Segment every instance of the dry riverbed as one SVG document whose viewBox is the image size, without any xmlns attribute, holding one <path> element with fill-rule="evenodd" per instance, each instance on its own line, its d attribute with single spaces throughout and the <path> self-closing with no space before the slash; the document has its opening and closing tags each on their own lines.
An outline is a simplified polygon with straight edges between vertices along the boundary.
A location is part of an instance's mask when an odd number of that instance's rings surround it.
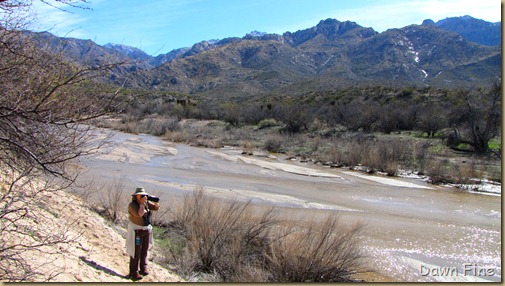
<svg viewBox="0 0 505 286">
<path fill-rule="evenodd" d="M 384 281 L 387 276 L 399 281 L 501 281 L 501 185 L 491 193 L 474 193 L 447 186 L 435 186 L 418 177 L 396 178 L 368 175 L 360 172 L 301 163 L 276 156 L 255 156 L 243 155 L 241 150 L 229 147 L 220 149 L 197 148 L 165 141 L 160 138 L 146 135 L 134 135 L 108 130 L 98 130 L 97 141 L 109 134 L 113 135 L 97 154 L 82 159 L 80 163 L 86 171 L 82 178 L 104 184 L 118 178 L 125 178 L 123 183 L 129 192 L 139 185 L 160 196 L 165 207 L 174 206 L 185 194 L 201 186 L 208 193 L 224 199 L 229 198 L 249 200 L 258 205 L 275 205 L 283 215 L 294 219 L 317 218 L 331 212 L 338 212 L 346 222 L 362 221 L 367 224 L 366 231 L 362 238 L 363 247 L 369 266 L 377 272 L 377 277 L 367 276 L 368 281 Z"/>
</svg>

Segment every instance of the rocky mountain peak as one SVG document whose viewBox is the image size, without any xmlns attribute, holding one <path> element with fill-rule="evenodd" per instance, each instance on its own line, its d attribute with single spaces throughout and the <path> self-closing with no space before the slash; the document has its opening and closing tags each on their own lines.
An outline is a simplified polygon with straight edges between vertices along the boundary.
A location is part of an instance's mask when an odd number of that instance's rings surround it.
<svg viewBox="0 0 505 286">
<path fill-rule="evenodd" d="M 422 23 L 422 26 L 426 26 L 435 27 L 437 26 L 435 22 L 433 20 L 429 19 L 425 19 Z"/>
<path fill-rule="evenodd" d="M 251 32 L 247 34 L 246 33 L 246 37 L 262 37 L 268 34 L 266 32 L 262 32 L 255 30 Z"/>
<path fill-rule="evenodd" d="M 314 27 L 308 29 L 302 30 L 297 31 L 293 33 L 289 32 L 284 33 L 283 36 L 285 38 L 286 42 L 295 47 L 301 44 L 314 38 L 319 35 L 323 35 L 328 39 L 333 40 L 350 32 L 351 31 L 360 31 L 357 35 L 362 38 L 366 38 L 376 34 L 374 30 L 370 28 L 364 28 L 354 22 L 348 21 L 342 22 L 335 19 L 327 19 L 321 21 Z"/>
<path fill-rule="evenodd" d="M 360 26 L 354 22 L 349 21 L 341 22 L 335 19 L 327 19 L 325 20 L 320 21 L 316 27 L 316 31 L 317 33 L 322 34 L 328 37 L 335 35 L 343 34 L 353 29 L 360 28 L 362 27 Z"/>
</svg>

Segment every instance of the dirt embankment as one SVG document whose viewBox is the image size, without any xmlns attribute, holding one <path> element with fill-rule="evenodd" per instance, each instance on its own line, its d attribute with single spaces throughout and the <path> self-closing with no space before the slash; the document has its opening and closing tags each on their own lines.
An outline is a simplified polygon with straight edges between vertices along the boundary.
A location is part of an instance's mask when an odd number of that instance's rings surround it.
<svg viewBox="0 0 505 286">
<path fill-rule="evenodd" d="M 63 191 L 43 193 L 40 203 L 35 204 L 31 212 L 39 218 L 38 223 L 42 225 L 50 225 L 59 229 L 65 229 L 66 236 L 72 238 L 70 242 L 51 246 L 57 249 L 42 249 L 48 251 L 30 253 L 26 253 L 26 259 L 30 265 L 44 275 L 39 275 L 29 280 L 36 282 L 47 281 L 49 277 L 51 282 L 130 282 L 126 277 L 128 273 L 129 258 L 125 250 L 125 238 L 100 216 L 88 208 L 79 197 Z M 141 282 L 175 282 L 182 281 L 182 278 L 151 261 L 149 265 L 151 271 L 149 275 L 143 278 Z M 44 252 L 59 252 L 56 254 L 48 254 Z"/>
</svg>

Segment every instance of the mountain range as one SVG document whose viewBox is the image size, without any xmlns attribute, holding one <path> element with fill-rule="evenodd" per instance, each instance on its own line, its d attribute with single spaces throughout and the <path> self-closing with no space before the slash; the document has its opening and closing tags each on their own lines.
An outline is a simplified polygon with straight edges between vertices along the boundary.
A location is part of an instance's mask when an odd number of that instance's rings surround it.
<svg viewBox="0 0 505 286">
<path fill-rule="evenodd" d="M 257 94 L 280 93 L 294 94 L 360 84 L 435 86 L 449 88 L 487 86 L 501 79 L 502 62 L 501 57 L 501 23 L 492 23 L 466 16 L 437 21 L 426 20 L 420 25 L 412 25 L 379 33 L 371 28 L 363 27 L 354 22 L 331 19 L 322 20 L 315 27 L 279 35 L 254 31 L 242 37 L 232 37 L 220 40 L 202 41 L 192 46 L 178 49 L 153 57 L 136 48 L 114 44 L 99 46 L 91 41 L 68 38 L 59 38 L 49 33 L 34 33 L 33 37 L 44 49 L 61 52 L 70 59 L 83 64 L 98 63 L 115 60 L 127 60 L 131 63 L 118 69 L 105 80 L 112 83 L 121 83 L 127 78 L 126 87 L 170 91 L 187 94 L 203 93 L 215 96 L 239 97 Z"/>
</svg>

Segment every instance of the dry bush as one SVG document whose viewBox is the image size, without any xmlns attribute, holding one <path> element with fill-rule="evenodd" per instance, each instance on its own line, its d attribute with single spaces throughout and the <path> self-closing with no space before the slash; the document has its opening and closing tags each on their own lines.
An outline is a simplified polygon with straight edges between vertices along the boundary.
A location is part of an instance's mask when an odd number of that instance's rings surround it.
<svg viewBox="0 0 505 286">
<path fill-rule="evenodd" d="M 103 127 L 112 128 L 124 132 L 133 134 L 137 134 L 141 133 L 150 134 L 156 136 L 161 136 L 168 132 L 172 132 L 180 130 L 179 123 L 179 119 L 176 117 L 164 117 L 157 114 L 153 114 L 146 118 L 141 119 L 141 117 L 130 114 L 120 114 L 115 120 L 111 120 L 111 119 L 99 121 L 97 125 Z"/>
<path fill-rule="evenodd" d="M 227 144 L 235 145 L 236 143 L 234 142 L 243 141 L 256 141 L 263 136 L 261 136 L 262 132 L 251 128 L 230 128 L 222 130 L 216 133 L 214 133 L 214 138 L 216 138 L 216 136 L 223 136 Z"/>
<path fill-rule="evenodd" d="M 255 144 L 254 143 L 250 141 L 247 141 L 242 143 L 243 154 L 253 155 L 253 152 L 255 148 Z"/>
<path fill-rule="evenodd" d="M 161 136 L 170 131 L 178 131 L 180 127 L 179 126 L 179 119 L 175 117 L 165 118 L 150 117 L 139 122 L 139 129 L 142 130 L 142 133 L 150 134 L 156 136 Z"/>
<path fill-rule="evenodd" d="M 135 121 L 129 121 L 119 126 L 118 125 L 117 129 L 122 132 L 134 134 L 139 134 L 140 132 L 139 123 Z"/>
<path fill-rule="evenodd" d="M 192 141 L 191 140 L 192 136 L 185 130 L 181 131 L 168 131 L 163 135 L 163 139 L 168 141 L 184 143 L 188 143 Z"/>
<path fill-rule="evenodd" d="M 282 136 L 278 135 L 272 135 L 267 138 L 264 146 L 265 150 L 275 153 L 279 153 L 281 150 L 283 143 L 284 140 Z"/>
<path fill-rule="evenodd" d="M 432 160 L 434 161 L 430 161 L 427 165 L 425 174 L 430 177 L 430 183 L 435 184 L 444 184 L 449 183 L 452 181 L 450 178 L 448 174 L 448 170 L 447 166 L 449 162 L 447 161 L 449 160 Z"/>
<path fill-rule="evenodd" d="M 414 144 L 412 153 L 413 153 L 412 159 L 414 160 L 412 166 L 407 166 L 411 168 L 415 168 L 423 173 L 426 168 L 426 165 L 431 157 L 432 157 L 429 150 L 430 146 L 430 144 L 426 142 Z"/>
<path fill-rule="evenodd" d="M 334 164 L 341 165 L 343 162 L 344 151 L 342 147 L 343 146 L 338 146 L 334 144 L 330 146 L 330 147 L 322 156 L 322 157 L 327 159 L 325 160 Z"/>
<path fill-rule="evenodd" d="M 221 140 L 219 139 L 195 139 L 197 140 L 193 140 L 191 143 L 192 146 L 209 148 L 218 149 L 223 147 L 223 144 Z"/>
<path fill-rule="evenodd" d="M 364 143 L 358 141 L 354 142 L 352 141 L 348 141 L 350 142 L 346 142 L 346 150 L 345 155 L 343 160 L 344 160 L 345 165 L 347 165 L 353 167 L 362 164 L 364 157 L 367 153 L 368 152 L 368 148 L 366 142 Z"/>
<path fill-rule="evenodd" d="M 126 176 L 122 176 L 119 178 L 113 178 L 113 182 L 108 185 L 106 189 L 106 194 L 103 195 L 100 201 L 103 209 L 103 215 L 108 219 L 115 223 L 122 219 L 124 219 L 126 215 L 126 210 L 125 206 L 127 206 L 129 202 L 127 198 L 130 198 L 129 194 L 125 194 L 125 188 L 124 183 L 126 180 Z"/>
<path fill-rule="evenodd" d="M 485 165 L 485 163 L 484 162 L 484 167 L 482 171 L 483 172 L 487 174 L 487 176 L 486 174 L 487 179 L 497 182 L 502 182 L 502 169 L 501 164 L 493 165 Z"/>
<path fill-rule="evenodd" d="M 478 177 L 479 177 L 474 161 L 469 161 L 471 162 L 467 162 L 456 165 L 454 165 L 454 171 L 456 175 L 459 179 L 459 183 L 471 183 L 473 178 L 474 179 Z"/>
<path fill-rule="evenodd" d="M 363 257 L 359 248 L 358 239 L 363 228 L 363 224 L 356 224 L 350 228 L 345 228 L 340 222 L 337 215 L 331 215 L 322 223 L 311 222 L 308 227 L 294 228 L 284 228 L 271 243 L 267 259 L 267 267 L 270 271 L 272 281 L 279 282 L 337 282 L 352 281 L 350 277 L 361 267 Z"/>
<path fill-rule="evenodd" d="M 235 281 L 241 274 L 247 261 L 261 256 L 263 248 L 271 226 L 275 223 L 276 213 L 272 208 L 257 216 L 254 217 L 250 203 L 241 203 L 237 201 L 225 202 L 219 202 L 216 198 L 205 197 L 202 188 L 190 196 L 186 196 L 182 208 L 175 213 L 175 220 L 173 224 L 180 230 L 185 242 L 179 241 L 175 247 L 180 249 L 176 252 L 188 260 L 180 262 L 186 269 L 189 264 L 194 271 L 211 273 L 215 271 L 224 281 Z M 181 249 L 183 245 L 187 249 Z"/>
<path fill-rule="evenodd" d="M 379 142 L 375 144 L 370 144 L 368 155 L 369 153 L 368 162 L 363 163 L 373 170 L 384 172 L 393 177 L 398 171 L 399 162 L 404 158 L 406 153 L 406 149 L 401 142 L 395 141 L 388 142 Z"/>
<path fill-rule="evenodd" d="M 160 191 L 156 189 L 152 189 L 154 190 L 148 190 L 146 191 L 150 194 L 149 195 L 158 197 L 160 199 L 159 203 L 160 205 L 160 209 L 152 212 L 151 223 L 154 226 L 166 226 L 168 221 L 169 221 L 169 215 L 171 211 L 170 206 L 167 202 L 166 198 L 162 195 Z"/>
<path fill-rule="evenodd" d="M 379 171 L 388 173 L 388 175 L 395 175 L 398 171 L 400 164 L 405 162 L 406 158 L 409 158 L 409 150 L 405 143 L 394 141 L 380 141 L 370 138 L 364 138 L 358 136 L 350 138 L 341 139 L 337 142 L 332 142 L 332 145 L 320 156 L 326 159 L 325 161 L 342 166 L 347 166 L 352 167 L 361 165 L 367 168 L 371 172 Z"/>
<path fill-rule="evenodd" d="M 253 282 L 350 281 L 350 275 L 357 271 L 362 259 L 357 240 L 362 228 L 362 224 L 357 224 L 350 228 L 343 227 L 336 216 L 332 216 L 322 223 L 312 222 L 308 225 L 286 226 L 281 227 L 277 219 L 277 214 L 272 207 L 264 211 L 257 211 L 251 207 L 250 203 L 241 203 L 235 200 L 223 202 L 215 198 L 205 196 L 202 188 L 185 197 L 184 202 L 174 213 L 174 220 L 168 225 L 167 238 L 170 242 L 167 251 L 168 260 L 176 265 L 178 273 L 188 279 L 195 279 L 195 273 L 210 273 L 224 281 L 233 282 Z"/>
<path fill-rule="evenodd" d="M 271 118 L 266 118 L 268 119 L 264 119 L 259 122 L 257 128 L 260 129 L 272 127 L 278 126 L 280 124 L 275 119 Z"/>
</svg>

